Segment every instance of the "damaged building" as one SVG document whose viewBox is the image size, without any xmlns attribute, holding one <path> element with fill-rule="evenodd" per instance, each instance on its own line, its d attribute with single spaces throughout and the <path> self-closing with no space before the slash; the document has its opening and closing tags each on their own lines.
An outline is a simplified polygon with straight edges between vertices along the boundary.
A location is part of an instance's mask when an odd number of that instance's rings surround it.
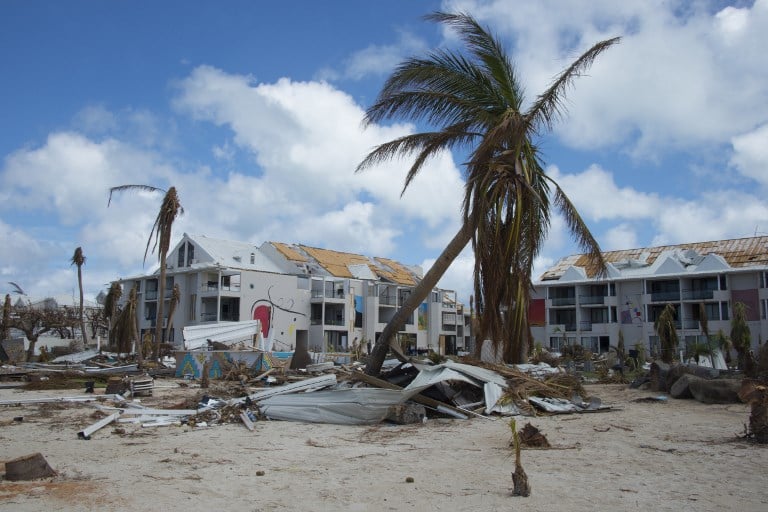
<svg viewBox="0 0 768 512">
<path fill-rule="evenodd" d="M 288 243 L 266 242 L 259 246 L 247 243 L 186 234 L 167 256 L 163 328 L 167 329 L 164 338 L 177 347 L 181 347 L 184 327 L 213 323 L 259 320 L 262 337 L 271 351 L 291 351 L 299 344 L 315 352 L 346 352 L 356 348 L 365 353 L 422 277 L 422 269 L 392 260 Z M 397 335 L 402 344 L 409 353 L 422 353 L 432 350 L 446 355 L 471 350 L 470 313 L 458 300 L 454 290 L 435 289 L 413 314 Z M 138 290 L 139 328 L 145 333 L 154 331 L 157 320 L 159 270 L 151 274 L 120 279 L 124 292 L 135 286 Z M 179 286 L 180 295 L 172 325 L 168 328 L 169 301 L 175 284 Z"/>
</svg>

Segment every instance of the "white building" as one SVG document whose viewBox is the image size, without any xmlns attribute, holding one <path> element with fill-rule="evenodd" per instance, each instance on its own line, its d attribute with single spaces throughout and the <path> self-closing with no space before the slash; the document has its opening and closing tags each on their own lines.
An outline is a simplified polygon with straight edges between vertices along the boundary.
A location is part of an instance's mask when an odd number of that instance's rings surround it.
<svg viewBox="0 0 768 512">
<path fill-rule="evenodd" d="M 184 326 L 224 321 L 261 320 L 263 338 L 272 341 L 275 350 L 292 350 L 298 343 L 316 351 L 347 351 L 357 342 L 366 350 L 368 342 L 374 343 L 378 335 L 421 278 L 421 269 L 391 260 L 285 243 L 267 242 L 258 247 L 252 244 L 184 234 L 183 238 L 168 255 L 164 312 L 166 328 L 170 297 L 175 283 L 179 286 L 182 295 L 166 338 L 177 346 L 181 346 L 181 333 Z M 457 303 L 455 291 L 434 290 L 427 301 L 416 311 L 398 335 L 410 351 L 425 351 L 430 348 L 441 353 L 454 353 L 468 348 L 471 332 L 462 305 Z M 119 280 L 124 289 L 123 299 L 127 298 L 129 289 L 136 284 L 139 291 L 140 330 L 151 331 L 156 325 L 159 271 L 152 274 Z"/>
<path fill-rule="evenodd" d="M 590 267 L 586 255 L 575 255 L 564 258 L 543 274 L 536 285 L 529 312 L 534 340 L 556 350 L 567 340 L 567 344 L 580 344 L 595 352 L 603 352 L 616 345 L 621 331 L 627 350 L 640 342 L 652 353 L 658 346 L 658 338 L 654 330 L 654 322 L 668 303 L 675 307 L 678 333 L 682 348 L 693 343 L 704 341 L 701 324 L 701 307 L 703 303 L 710 337 L 721 331 L 729 336 L 733 304 L 739 302 L 745 304 L 754 349 L 768 337 L 768 237 L 748 238 L 614 251 L 603 253 L 608 265 L 607 275 L 598 280 L 594 267 Z"/>
</svg>

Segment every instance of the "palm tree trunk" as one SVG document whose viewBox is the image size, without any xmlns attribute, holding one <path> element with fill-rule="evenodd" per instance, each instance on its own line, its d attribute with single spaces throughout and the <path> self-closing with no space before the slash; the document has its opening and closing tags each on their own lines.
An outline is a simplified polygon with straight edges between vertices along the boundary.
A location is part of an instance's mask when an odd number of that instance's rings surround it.
<svg viewBox="0 0 768 512">
<path fill-rule="evenodd" d="M 377 340 L 366 365 L 365 372 L 369 375 L 378 375 L 394 337 L 420 304 L 427 298 L 445 272 L 471 239 L 474 231 L 471 225 L 465 221 L 458 232 L 437 259 L 433 265 L 414 289 L 408 298 L 388 323 Z"/>
<path fill-rule="evenodd" d="M 89 341 L 86 329 L 84 314 L 84 297 L 82 279 L 82 265 L 78 263 L 77 267 L 78 273 L 79 297 L 79 313 L 81 333 L 83 340 L 83 346 L 87 349 Z"/>
<path fill-rule="evenodd" d="M 157 312 L 155 334 L 153 346 L 153 359 L 159 359 L 160 345 L 163 341 L 163 326 L 164 304 L 164 299 L 166 283 L 166 255 L 163 251 L 160 256 L 160 272 L 158 288 L 158 293 Z"/>
</svg>

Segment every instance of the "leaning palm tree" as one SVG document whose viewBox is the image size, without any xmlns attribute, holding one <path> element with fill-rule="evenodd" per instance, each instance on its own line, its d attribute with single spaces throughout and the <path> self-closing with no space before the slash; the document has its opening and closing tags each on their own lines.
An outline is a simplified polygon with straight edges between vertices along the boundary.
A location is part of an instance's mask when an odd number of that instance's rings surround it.
<svg viewBox="0 0 768 512">
<path fill-rule="evenodd" d="M 678 337 L 676 327 L 676 320 L 677 312 L 675 306 L 669 302 L 664 308 L 654 323 L 654 329 L 659 337 L 661 348 L 661 360 L 666 363 L 671 363 L 677 350 L 678 342 Z"/>
<path fill-rule="evenodd" d="M 77 265 L 77 271 L 79 291 L 79 311 L 80 327 L 84 346 L 87 347 L 89 342 L 85 325 L 84 308 L 84 298 L 82 278 L 82 266 L 86 263 L 86 258 L 83 253 L 82 247 L 77 247 L 74 252 L 70 260 L 71 265 Z"/>
<path fill-rule="evenodd" d="M 132 190 L 156 192 L 166 192 L 148 239 L 144 257 L 144 263 L 154 236 L 153 253 L 157 248 L 160 267 L 159 272 L 158 295 L 156 315 L 156 324 L 153 348 L 153 356 L 156 360 L 159 356 L 160 345 L 163 341 L 163 327 L 166 278 L 166 260 L 170 245 L 173 223 L 178 216 L 184 213 L 175 187 L 171 187 L 166 191 L 155 187 L 144 185 L 124 185 L 110 188 L 110 202 L 113 193 Z"/>
<path fill-rule="evenodd" d="M 460 149 L 469 150 L 461 228 L 381 333 L 366 367 L 366 373 L 377 374 L 397 332 L 432 290 L 453 261 L 471 240 L 475 251 L 474 288 L 479 325 L 478 340 L 489 339 L 496 345 L 504 343 L 503 351 L 506 361 L 524 358 L 529 336 L 527 309 L 532 284 L 531 275 L 533 260 L 540 252 L 550 224 L 550 196 L 565 219 L 581 248 L 590 256 L 598 272 L 604 272 L 605 264 L 598 245 L 571 202 L 555 181 L 545 173 L 532 138 L 544 131 L 548 131 L 564 111 L 563 97 L 573 80 L 587 69 L 598 55 L 620 40 L 616 37 L 596 44 L 564 70 L 527 110 L 523 110 L 524 100 L 520 83 L 511 61 L 499 41 L 469 15 L 437 13 L 427 16 L 428 20 L 445 24 L 456 29 L 466 48 L 464 54 L 446 50 L 435 50 L 423 58 L 411 58 L 399 65 L 388 79 L 374 104 L 367 110 L 364 121 L 368 125 L 389 119 L 403 119 L 435 125 L 436 130 L 404 136 L 375 147 L 357 167 L 360 171 L 397 156 L 416 156 L 406 176 L 403 194 L 429 158 L 445 150 Z"/>
</svg>

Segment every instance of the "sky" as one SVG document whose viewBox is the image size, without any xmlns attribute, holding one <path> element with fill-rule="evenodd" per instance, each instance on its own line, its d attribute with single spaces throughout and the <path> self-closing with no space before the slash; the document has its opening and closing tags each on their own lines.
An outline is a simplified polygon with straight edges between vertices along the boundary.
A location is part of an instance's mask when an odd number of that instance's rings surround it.
<svg viewBox="0 0 768 512">
<path fill-rule="evenodd" d="M 132 184 L 177 188 L 184 212 L 174 224 L 173 246 L 184 233 L 249 242 L 279 241 L 391 258 L 428 269 L 460 226 L 463 190 L 462 155 L 446 153 L 432 159 L 403 194 L 407 161 L 394 160 L 356 174 L 356 166 L 374 146 L 425 128 L 401 119 L 365 127 L 361 120 L 388 76 L 400 61 L 442 47 L 456 48 L 455 35 L 422 17 L 436 10 L 470 13 L 499 37 L 512 57 L 529 105 L 573 59 L 600 40 L 621 36 L 622 42 L 606 51 L 567 93 L 567 115 L 537 139 L 547 170 L 573 201 L 604 251 L 768 234 L 768 1 L 530 0 L 245 1 L 3 0 L 0 4 L 0 293 L 13 293 L 12 281 L 31 296 L 77 294 L 77 270 L 69 262 L 78 245 L 86 257 L 83 276 L 86 297 L 93 298 L 115 279 L 151 272 L 157 266 L 157 253 L 144 257 L 148 237 L 163 194 L 122 193 L 107 204 L 110 187 Z M 579 252 L 560 216 L 553 217 L 545 247 L 535 262 L 535 277 L 564 256 Z M 439 286 L 456 290 L 465 304 L 471 295 L 473 256 L 467 247 L 442 279 Z"/>
</svg>

